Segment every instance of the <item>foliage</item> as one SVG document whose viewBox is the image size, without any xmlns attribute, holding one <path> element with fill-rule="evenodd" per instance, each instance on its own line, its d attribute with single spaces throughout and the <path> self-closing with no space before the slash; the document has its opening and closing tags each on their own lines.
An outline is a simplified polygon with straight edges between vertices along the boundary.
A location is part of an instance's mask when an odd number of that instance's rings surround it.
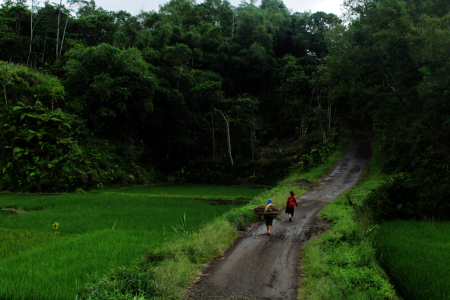
<svg viewBox="0 0 450 300">
<path fill-rule="evenodd" d="M 17 73 L 18 73 L 18 69 L 16 66 L 12 65 L 8 65 L 6 62 L 0 61 L 0 83 L 4 98 L 6 106 L 8 106 L 7 87 L 8 87 L 13 84 L 14 81 L 19 80 L 20 80 L 20 78 Z"/>
<path fill-rule="evenodd" d="M 448 68 L 449 48 L 444 46 L 449 40 L 450 7 L 441 1 L 423 1 L 419 3 L 408 0 L 378 0 L 374 1 L 346 1 L 350 24 L 347 30 L 339 25 L 327 34 L 329 54 L 325 59 L 327 65 L 328 81 L 332 88 L 331 94 L 347 102 L 353 114 L 366 122 L 374 133 L 374 141 L 381 147 L 384 154 L 384 172 L 391 174 L 398 174 L 406 179 L 408 188 L 414 190 L 417 195 L 417 203 L 409 203 L 415 211 L 412 215 L 440 219 L 448 217 L 448 199 L 445 195 L 450 183 L 448 168 L 450 161 L 448 138 L 448 122 L 450 114 L 447 98 L 449 83 Z"/>
<path fill-rule="evenodd" d="M 144 122 L 152 110 L 152 97 L 157 84 L 156 79 L 149 70 L 149 66 L 143 59 L 140 52 L 134 48 L 122 50 L 107 44 L 102 44 L 96 47 L 80 48 L 73 49 L 66 54 L 68 58 L 65 86 L 73 99 L 68 108 L 87 120 L 91 130 L 96 130 L 103 136 L 122 138 L 133 136 L 136 131 L 141 129 Z"/>
<path fill-rule="evenodd" d="M 60 108 L 64 107 L 64 103 L 63 101 L 66 95 L 65 90 L 60 81 L 57 77 L 46 75 L 36 70 L 30 69 L 19 65 L 9 64 L 0 60 L 0 84 L 5 93 L 4 97 L 7 98 L 9 105 L 6 106 L 10 108 L 16 106 L 20 102 L 33 106 L 36 101 L 40 101 L 44 106 L 54 108 L 54 103 L 58 103 Z M 9 82 L 7 82 L 7 77 L 9 78 Z"/>
<path fill-rule="evenodd" d="M 383 220 L 400 219 L 409 219 L 423 217 L 423 216 L 417 206 L 419 205 L 415 189 L 412 185 L 410 180 L 401 176 L 403 174 L 398 174 L 398 175 L 391 177 L 386 181 L 381 182 L 379 187 L 370 192 L 365 199 L 357 204 L 356 208 L 358 214 L 368 214 L 365 216 L 369 217 L 371 222 L 378 223 Z"/>
<path fill-rule="evenodd" d="M 314 109 L 319 105 L 311 96 L 316 88 L 310 79 L 328 51 L 325 45 L 324 35 L 341 22 L 335 15 L 322 13 L 292 13 L 281 0 L 264 1 L 258 6 L 254 3 L 243 3 L 235 8 L 227 1 L 208 0 L 198 4 L 192 1 L 172 0 L 161 7 L 158 12 L 142 12 L 134 16 L 124 11 L 113 12 L 97 7 L 94 1 L 86 2 L 70 1 L 64 5 L 46 2 L 33 13 L 23 2 L 6 1 L 0 9 L 1 46 L 0 59 L 16 63 L 24 63 L 41 72 L 58 76 L 66 90 L 61 94 L 53 79 L 43 84 L 32 84 L 32 90 L 44 85 L 47 92 L 35 92 L 25 96 L 29 99 L 38 98 L 45 106 L 61 108 L 86 120 L 87 129 L 104 138 L 142 141 L 158 160 L 189 160 L 202 158 L 220 160 L 227 155 L 227 148 L 232 148 L 232 159 L 255 160 L 258 152 L 273 139 L 301 139 L 311 131 L 320 130 L 325 133 L 330 129 L 317 122 L 309 127 L 309 120 L 315 117 Z M 34 19 L 32 39 L 30 29 L 30 13 Z M 223 112 L 229 122 L 228 128 L 219 112 Z M 19 94 L 23 87 L 16 83 L 16 90 Z M 16 101 L 25 102 L 19 97 Z"/>
<path fill-rule="evenodd" d="M 88 138 L 84 122 L 74 115 L 65 113 L 59 108 L 51 111 L 44 107 L 41 102 L 37 101 L 33 107 L 20 102 L 14 108 L 4 109 L 0 117 L 0 125 L 3 129 L 1 133 L 0 148 L 0 164 L 1 170 L 0 190 L 56 191 L 69 191 L 74 190 L 78 187 L 89 188 L 122 183 L 141 183 L 155 181 L 155 172 L 149 172 L 138 165 L 140 155 L 143 151 L 139 145 L 125 145 L 118 143 L 107 146 L 109 141 Z"/>
<path fill-rule="evenodd" d="M 321 299 L 331 297 L 335 299 L 399 299 L 393 287 L 389 282 L 388 277 L 376 260 L 374 247 L 372 242 L 374 229 L 374 223 L 367 222 L 366 215 L 356 215 L 351 204 L 363 202 L 366 197 L 375 189 L 379 187 L 384 177 L 381 173 L 379 153 L 375 153 L 375 158 L 368 171 L 355 187 L 348 191 L 342 196 L 326 206 L 318 216 L 333 224 L 333 228 L 322 236 L 314 238 L 305 248 L 302 255 L 303 269 L 305 276 L 301 283 L 303 287 L 299 292 L 301 298 L 314 299 Z"/>
<path fill-rule="evenodd" d="M 0 119 L 2 128 L 2 145 L 0 165 L 2 169 L 1 189 L 10 188 L 15 189 L 22 188 L 30 190 L 41 190 L 53 185 L 69 187 L 77 175 L 73 170 L 73 163 L 79 159 L 81 153 L 77 141 L 85 129 L 82 122 L 72 115 L 63 113 L 61 109 L 50 111 L 44 108 L 41 102 L 37 101 L 34 106 L 28 106 L 19 102 L 17 107 L 4 111 Z M 52 180 L 60 180 L 59 183 L 53 184 Z"/>
<path fill-rule="evenodd" d="M 291 145 L 287 144 L 285 148 L 289 148 L 289 152 L 284 153 L 280 152 L 275 156 L 266 160 L 254 161 L 247 161 L 237 160 L 233 166 L 225 159 L 219 161 L 203 161 L 190 166 L 183 167 L 181 171 L 175 169 L 179 166 L 179 162 L 173 166 L 166 164 L 166 172 L 173 175 L 178 180 L 183 182 L 232 185 L 247 184 L 257 184 L 270 186 L 274 186 L 281 180 L 289 175 L 296 168 L 301 167 L 302 171 L 306 171 L 313 170 L 324 163 L 327 159 L 329 155 L 335 151 L 337 145 L 340 141 L 339 136 L 336 131 L 329 131 L 326 143 L 319 143 L 319 144 L 303 142 L 300 149 L 296 148 Z M 311 149 L 306 148 L 307 144 L 311 144 Z M 343 139 L 344 143 L 348 139 Z"/>
</svg>

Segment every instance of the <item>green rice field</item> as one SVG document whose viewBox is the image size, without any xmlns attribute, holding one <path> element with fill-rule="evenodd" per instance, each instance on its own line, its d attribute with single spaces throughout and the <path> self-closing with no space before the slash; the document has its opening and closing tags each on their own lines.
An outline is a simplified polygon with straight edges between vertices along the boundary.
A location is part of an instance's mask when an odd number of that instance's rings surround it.
<svg viewBox="0 0 450 300">
<path fill-rule="evenodd" d="M 102 274 L 114 267 L 128 266 L 140 259 L 145 249 L 156 247 L 164 242 L 187 236 L 215 218 L 232 209 L 235 205 L 219 205 L 215 202 L 196 200 L 196 198 L 215 199 L 252 198 L 263 192 L 263 188 L 252 188 L 194 185 L 124 188 L 95 194 L 87 193 L 79 193 L 59 195 L 41 195 L 0 193 L 0 209 L 13 208 L 20 214 L 11 214 L 11 210 L 4 210 L 0 215 L 0 299 L 75 299 L 78 291 L 89 278 Z M 51 227 L 56 221 L 59 225 L 56 231 Z"/>
<path fill-rule="evenodd" d="M 384 223 L 378 231 L 376 235 L 377 256 L 395 282 L 397 287 L 404 296 L 405 299 L 416 299 L 420 300 L 431 299 L 450 299 L 450 282 L 449 277 L 450 255 L 450 223 L 404 221 L 396 220 Z"/>
<path fill-rule="evenodd" d="M 246 198 L 253 198 L 255 195 L 255 191 L 258 194 L 266 188 L 251 188 L 240 186 L 214 186 L 198 184 L 184 184 L 182 185 L 166 185 L 150 187 L 149 186 L 133 187 L 128 187 L 116 189 L 111 189 L 104 192 L 105 193 L 118 193 L 137 194 L 161 196 L 165 196 L 169 195 L 175 197 L 188 197 L 210 199 L 223 199 Z"/>
</svg>

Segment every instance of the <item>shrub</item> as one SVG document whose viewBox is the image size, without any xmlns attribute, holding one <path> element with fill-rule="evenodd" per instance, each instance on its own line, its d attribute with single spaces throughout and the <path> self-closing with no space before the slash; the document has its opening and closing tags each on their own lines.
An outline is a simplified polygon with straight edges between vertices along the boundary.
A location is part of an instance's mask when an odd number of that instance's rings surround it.
<svg viewBox="0 0 450 300">
<path fill-rule="evenodd" d="M 139 166 L 140 155 L 144 151 L 131 143 L 127 145 L 117 142 L 112 144 L 107 141 L 90 138 L 84 122 L 74 115 L 66 113 L 60 109 L 50 110 L 44 107 L 39 100 L 32 106 L 19 102 L 17 106 L 0 110 L 0 128 L 2 128 L 0 143 L 0 190 L 53 191 L 72 191 L 79 187 L 88 189 L 94 187 L 99 188 L 109 184 L 126 183 L 148 183 L 156 180 L 153 174 Z"/>
</svg>

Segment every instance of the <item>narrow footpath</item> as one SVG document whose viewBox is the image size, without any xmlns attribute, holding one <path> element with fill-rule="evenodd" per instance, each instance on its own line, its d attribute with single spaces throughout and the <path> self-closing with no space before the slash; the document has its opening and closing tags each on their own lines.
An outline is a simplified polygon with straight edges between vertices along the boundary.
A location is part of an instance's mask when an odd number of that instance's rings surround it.
<svg viewBox="0 0 450 300">
<path fill-rule="evenodd" d="M 296 209 L 293 223 L 288 221 L 287 214 L 282 216 L 283 221 L 274 220 L 272 231 L 272 236 L 265 235 L 266 229 L 264 221 L 248 230 L 225 252 L 224 256 L 217 259 L 204 271 L 205 275 L 192 287 L 187 291 L 185 299 L 275 299 L 292 300 L 297 299 L 297 292 L 299 280 L 299 259 L 302 248 L 318 226 L 324 223 L 317 218 L 318 213 L 329 203 L 341 195 L 358 181 L 370 161 L 371 149 L 369 136 L 362 126 L 356 121 L 345 119 L 345 123 L 352 133 L 352 144 L 331 173 L 309 192 L 297 198 L 299 205 Z"/>
</svg>

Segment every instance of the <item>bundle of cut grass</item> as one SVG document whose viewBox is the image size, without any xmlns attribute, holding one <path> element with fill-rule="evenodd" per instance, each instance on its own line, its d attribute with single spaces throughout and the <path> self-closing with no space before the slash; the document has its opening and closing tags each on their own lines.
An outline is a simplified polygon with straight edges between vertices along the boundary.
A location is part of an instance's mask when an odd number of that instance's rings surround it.
<svg viewBox="0 0 450 300">
<path fill-rule="evenodd" d="M 275 206 L 273 205 L 271 205 L 266 208 L 265 206 L 259 206 L 255 207 L 252 209 L 256 215 L 269 216 L 275 218 L 277 218 L 280 210 Z"/>
</svg>

